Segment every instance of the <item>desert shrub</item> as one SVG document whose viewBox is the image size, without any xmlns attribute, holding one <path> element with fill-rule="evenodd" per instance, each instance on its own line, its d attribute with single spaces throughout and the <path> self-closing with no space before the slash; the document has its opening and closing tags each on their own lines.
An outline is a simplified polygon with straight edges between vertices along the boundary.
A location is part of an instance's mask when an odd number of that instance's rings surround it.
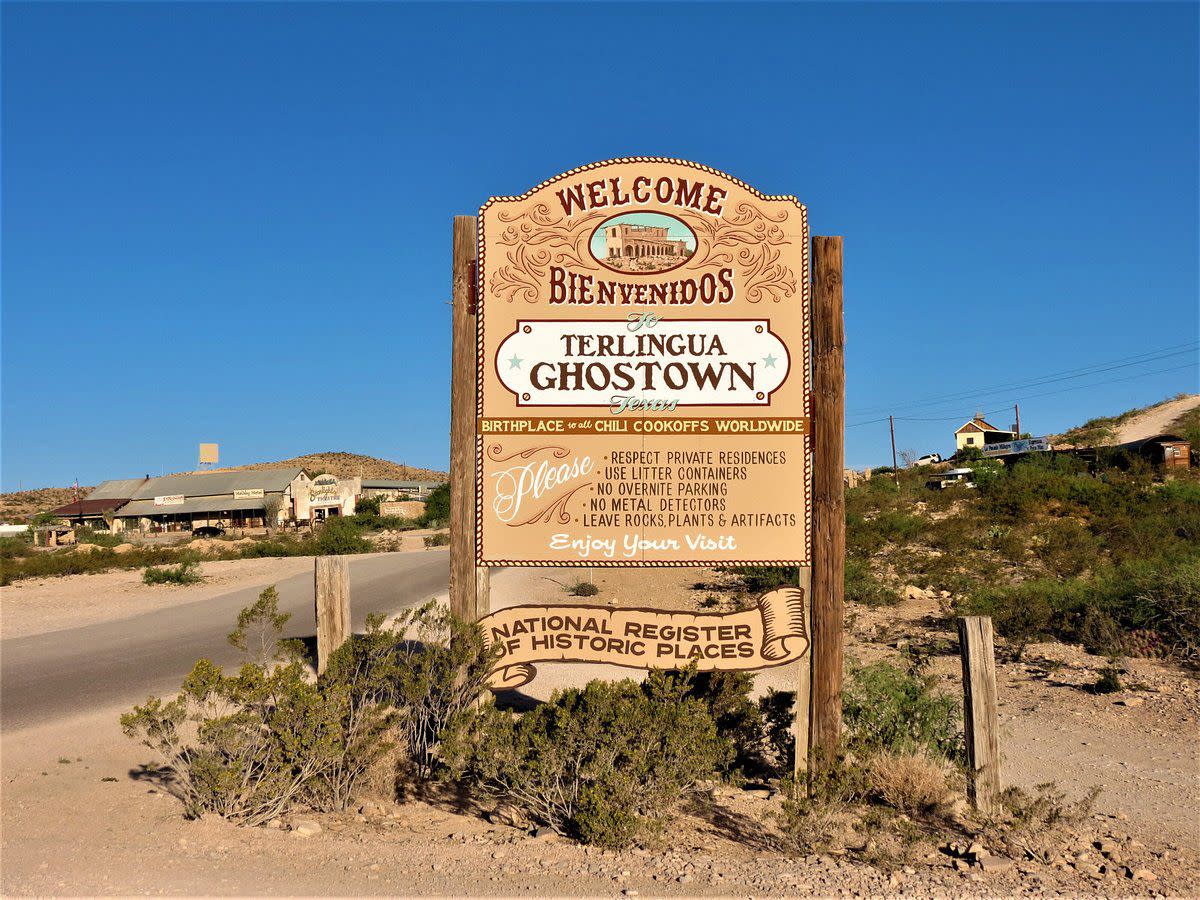
<svg viewBox="0 0 1200 900">
<path fill-rule="evenodd" d="M 362 535 L 356 524 L 345 517 L 337 516 L 327 520 L 321 525 L 312 542 L 313 548 L 318 555 L 347 555 L 368 552 L 372 549 L 371 545 Z"/>
<path fill-rule="evenodd" d="M 1112 666 L 1102 668 L 1096 681 L 1092 686 L 1092 692 L 1099 694 L 1104 694 L 1113 693 L 1121 691 L 1123 687 L 1119 677 L 1119 670 Z"/>
<path fill-rule="evenodd" d="M 534 819 L 584 842 L 609 847 L 622 847 L 659 827 L 667 810 L 698 781 L 712 776 L 729 751 L 703 702 L 686 698 L 687 680 L 653 672 L 645 683 L 591 681 L 585 688 L 558 692 L 549 701 L 520 716 L 499 710 L 490 704 L 473 713 L 455 735 L 448 751 L 456 773 L 491 795 L 518 808 Z"/>
<path fill-rule="evenodd" d="M 746 590 L 752 593 L 763 593 L 771 591 L 783 586 L 796 586 L 798 582 L 798 571 L 796 567 L 771 566 L 743 566 L 723 568 L 719 571 L 736 575 L 742 580 Z"/>
<path fill-rule="evenodd" d="M 865 763 L 870 792 L 877 800 L 906 815 L 927 817 L 936 815 L 947 808 L 953 800 L 946 759 L 931 756 L 927 751 L 893 753 L 878 752 L 869 757 Z"/>
<path fill-rule="evenodd" d="M 426 506 L 424 512 L 419 521 L 420 527 L 435 528 L 444 527 L 450 523 L 450 485 L 446 483 L 434 488 L 425 499 Z"/>
<path fill-rule="evenodd" d="M 936 695 L 931 691 L 933 679 L 908 672 L 882 660 L 866 666 L 851 664 L 843 696 L 843 715 L 846 748 L 862 757 L 880 750 L 895 754 L 927 752 L 946 759 L 959 760 L 964 754 L 961 726 L 961 710 L 955 698 Z"/>
<path fill-rule="evenodd" d="M 365 515 L 378 517 L 380 514 L 380 498 L 377 496 L 360 497 L 356 500 L 355 507 L 355 515 Z"/>
<path fill-rule="evenodd" d="M 862 603 L 869 606 L 889 606 L 898 604 L 902 599 L 899 593 L 881 583 L 873 574 L 868 563 L 860 559 L 849 557 L 845 561 L 844 584 L 846 601 Z"/>
<path fill-rule="evenodd" d="M 594 583 L 581 579 L 578 579 L 566 585 L 565 589 L 568 594 L 578 597 L 589 597 L 597 595 L 599 591 L 597 587 Z"/>
<path fill-rule="evenodd" d="M 1016 584 L 978 587 L 958 603 L 960 613 L 991 616 L 1000 634 L 1020 645 L 1040 637 L 1053 637 L 1081 644 L 1091 652 L 1106 655 L 1121 654 L 1127 633 L 1149 629 L 1156 631 L 1176 655 L 1187 660 L 1200 657 L 1200 553 L 1194 555 L 1174 554 L 1126 562 L 1118 566 L 1101 566 L 1091 576 L 1067 579 L 1043 578 Z"/>
<path fill-rule="evenodd" d="M 1073 519 L 1059 519 L 1043 528 L 1036 549 L 1037 555 L 1051 573 L 1059 577 L 1076 577 L 1094 568 L 1100 560 L 1101 556 L 1099 543 L 1088 529 Z"/>
<path fill-rule="evenodd" d="M 457 619 L 444 608 L 430 602 L 424 606 L 404 611 L 396 619 L 394 629 L 390 701 L 398 710 L 396 727 L 401 748 L 405 753 L 411 773 L 418 781 L 425 781 L 443 766 L 442 743 L 448 729 L 487 692 L 487 681 L 498 651 L 485 646 L 483 634 L 478 625 Z M 407 639 L 399 640 L 399 635 L 408 635 Z"/>
<path fill-rule="evenodd" d="M 238 552 L 238 557 L 247 559 L 266 558 L 279 558 L 297 556 L 318 555 L 311 540 L 306 539 L 302 540 L 294 538 L 290 535 L 281 535 L 272 538 L 244 545 Z"/>
<path fill-rule="evenodd" d="M 177 549 L 162 547 L 142 547 L 125 554 L 118 554 L 109 548 L 101 548 L 92 552 L 59 549 L 45 552 L 30 552 L 26 555 L 0 558 L 0 586 L 25 578 L 51 577 L 102 572 L 114 569 L 130 569 L 176 562 L 183 556 Z"/>
<path fill-rule="evenodd" d="M 121 534 L 108 531 L 98 531 L 89 527 L 81 527 L 76 529 L 76 541 L 81 544 L 85 543 L 105 547 L 113 547 L 123 542 Z"/>
<path fill-rule="evenodd" d="M 343 806 L 356 778 L 384 747 L 384 711 L 366 712 L 371 699 L 361 685 L 374 683 L 369 675 L 355 683 L 338 674 L 313 682 L 307 677 L 299 645 L 279 639 L 289 616 L 278 612 L 278 595 L 272 586 L 263 591 L 256 603 L 242 612 L 229 640 L 247 656 L 237 673 L 229 675 L 209 660 L 200 660 L 185 681 L 178 696 L 168 701 L 153 697 L 120 718 L 124 732 L 159 753 L 162 761 L 159 771 L 192 818 L 209 811 L 246 825 L 260 824 L 286 811 L 300 799 L 323 809 Z"/>
<path fill-rule="evenodd" d="M 448 532 L 444 531 L 425 536 L 424 543 L 427 548 L 442 546 L 450 545 L 450 536 Z"/>
<path fill-rule="evenodd" d="M 198 583 L 204 580 L 204 576 L 200 573 L 198 563 L 193 560 L 186 560 L 174 566 L 158 567 L 151 566 L 146 568 L 143 574 L 143 583 L 148 585 L 167 584 L 185 585 Z"/>
<path fill-rule="evenodd" d="M 8 560 L 28 556 L 33 552 L 32 540 L 24 536 L 2 536 L 0 540 L 0 559 Z"/>
<path fill-rule="evenodd" d="M 999 800 L 1007 815 L 1006 831 L 1015 834 L 1034 832 L 1044 833 L 1057 828 L 1077 825 L 1088 818 L 1102 789 L 1093 786 L 1083 797 L 1070 801 L 1065 792 L 1059 790 L 1054 782 L 1046 782 L 1035 786 L 1032 794 L 1018 787 L 1012 787 L 1002 790 Z"/>
</svg>

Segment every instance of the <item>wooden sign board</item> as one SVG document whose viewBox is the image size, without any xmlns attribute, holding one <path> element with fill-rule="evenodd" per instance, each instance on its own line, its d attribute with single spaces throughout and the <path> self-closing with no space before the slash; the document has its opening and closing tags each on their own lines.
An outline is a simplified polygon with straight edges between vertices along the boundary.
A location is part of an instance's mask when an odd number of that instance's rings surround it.
<svg viewBox="0 0 1200 900">
<path fill-rule="evenodd" d="M 808 566 L 811 558 L 809 432 L 810 263 L 806 208 L 793 197 L 766 195 L 710 167 L 673 159 L 629 158 L 585 166 L 548 180 L 522 196 L 490 199 L 480 210 L 477 313 L 476 562 L 477 566 L 660 566 L 758 564 Z"/>
<path fill-rule="evenodd" d="M 642 669 L 677 669 L 694 664 L 698 670 L 754 670 L 787 664 L 802 659 L 808 648 L 804 592 L 797 588 L 783 588 L 762 596 L 753 609 L 723 614 L 706 614 L 584 605 L 518 606 L 496 611 L 481 621 L 486 642 L 498 646 L 499 658 L 489 680 L 495 689 L 512 689 L 528 683 L 537 674 L 533 662 L 595 662 Z"/>
</svg>

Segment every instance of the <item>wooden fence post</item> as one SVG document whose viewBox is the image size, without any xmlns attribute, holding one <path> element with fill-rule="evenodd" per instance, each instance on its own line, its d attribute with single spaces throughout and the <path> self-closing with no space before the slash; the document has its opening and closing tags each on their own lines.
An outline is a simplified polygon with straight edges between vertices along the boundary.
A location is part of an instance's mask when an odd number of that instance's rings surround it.
<svg viewBox="0 0 1200 900">
<path fill-rule="evenodd" d="M 843 673 L 843 625 L 845 528 L 843 472 L 844 450 L 844 406 L 843 239 L 839 236 L 813 236 L 814 299 L 812 352 L 813 360 L 812 444 L 813 448 L 813 558 L 811 614 L 811 695 L 809 751 L 815 764 L 829 765 L 836 755 L 841 729 L 841 696 Z"/>
<path fill-rule="evenodd" d="M 968 764 L 968 796 L 977 809 L 988 816 L 999 812 L 1000 777 L 999 772 L 1000 757 L 999 747 L 996 680 L 992 620 L 984 616 L 971 616 L 957 619 L 963 677 L 964 705 L 964 726 Z"/>
<path fill-rule="evenodd" d="M 475 284 L 477 221 L 475 216 L 455 216 L 453 221 L 451 406 L 450 411 L 450 529 L 451 565 L 449 591 L 451 611 L 461 619 L 472 622 L 489 611 L 489 570 L 476 565 L 475 477 L 476 433 L 476 303 L 481 287 Z"/>
<path fill-rule="evenodd" d="M 349 575 L 347 559 L 341 556 L 320 556 L 315 559 L 314 584 L 318 674 L 324 673 L 330 657 L 351 635 Z"/>
</svg>

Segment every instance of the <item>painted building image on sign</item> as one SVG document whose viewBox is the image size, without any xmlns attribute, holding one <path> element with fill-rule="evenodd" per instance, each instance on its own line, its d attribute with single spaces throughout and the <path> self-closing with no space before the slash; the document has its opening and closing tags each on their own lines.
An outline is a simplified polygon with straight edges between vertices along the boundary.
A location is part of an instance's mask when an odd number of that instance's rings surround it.
<svg viewBox="0 0 1200 900">
<path fill-rule="evenodd" d="M 480 565 L 700 565 L 744 563 L 809 564 L 809 265 L 807 211 L 794 197 L 767 196 L 714 169 L 678 160 L 634 158 L 594 164 L 557 176 L 520 197 L 493 198 L 480 211 L 477 346 L 477 560 Z"/>
</svg>

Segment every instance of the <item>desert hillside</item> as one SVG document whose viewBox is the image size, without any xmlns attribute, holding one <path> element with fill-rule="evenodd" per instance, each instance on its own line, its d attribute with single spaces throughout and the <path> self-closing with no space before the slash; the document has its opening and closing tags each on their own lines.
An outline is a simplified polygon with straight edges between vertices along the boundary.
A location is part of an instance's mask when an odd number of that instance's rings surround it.
<svg viewBox="0 0 1200 900">
<path fill-rule="evenodd" d="M 1051 439 L 1056 446 L 1073 447 L 1104 446 L 1123 444 L 1164 433 L 1176 433 L 1195 441 L 1196 436 L 1192 433 L 1200 424 L 1200 394 L 1180 394 L 1146 407 L 1131 409 L 1117 415 L 1096 417 Z"/>
<path fill-rule="evenodd" d="M 259 463 L 217 469 L 211 471 L 233 471 L 303 467 L 314 474 L 326 472 L 341 477 L 350 477 L 361 475 L 365 478 L 379 479 L 440 481 L 448 478 L 447 472 L 412 466 L 375 457 L 342 451 L 329 451 L 304 455 L 280 461 Z"/>
<path fill-rule="evenodd" d="M 19 523 L 29 516 L 66 504 L 75 498 L 75 488 L 48 487 L 39 489 L 0 494 L 0 521 L 4 522 Z M 92 488 L 80 486 L 78 495 L 83 496 Z"/>
<path fill-rule="evenodd" d="M 304 455 L 284 460 L 221 468 L 208 471 L 232 471 L 304 467 L 314 475 L 327 472 L 342 477 L 352 477 L 360 474 L 365 478 L 376 479 L 444 481 L 449 477 L 445 472 L 408 465 L 370 456 L 342 451 L 331 451 Z M 56 508 L 71 501 L 75 496 L 75 489 L 70 487 L 49 487 L 40 489 L 0 494 L 0 522 L 20 522 L 34 514 Z M 79 496 L 85 496 L 92 487 L 80 485 Z"/>
</svg>

